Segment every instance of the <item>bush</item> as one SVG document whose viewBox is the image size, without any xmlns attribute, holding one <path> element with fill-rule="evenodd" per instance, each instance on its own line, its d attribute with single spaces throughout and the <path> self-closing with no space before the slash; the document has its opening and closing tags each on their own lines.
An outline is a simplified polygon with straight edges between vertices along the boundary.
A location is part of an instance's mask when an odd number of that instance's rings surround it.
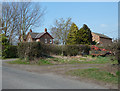
<svg viewBox="0 0 120 91">
<path fill-rule="evenodd" d="M 63 55 L 65 56 L 69 55 L 70 56 L 83 55 L 88 55 L 89 53 L 90 47 L 87 45 L 65 45 L 63 49 Z"/>
<path fill-rule="evenodd" d="M 42 48 L 44 53 L 46 53 L 50 55 L 53 54 L 57 55 L 61 55 L 62 53 L 62 46 L 58 45 L 51 44 L 53 45 L 49 44 L 43 44 Z"/>
<path fill-rule="evenodd" d="M 56 45 L 52 44 L 54 45 L 48 44 L 46 45 L 48 50 L 49 47 L 49 54 L 60 55 L 62 54 L 62 46 L 60 45 Z"/>
<path fill-rule="evenodd" d="M 19 43 L 18 46 L 18 56 L 21 58 L 25 58 L 27 60 L 34 60 L 34 58 L 38 58 L 38 57 L 42 56 L 42 52 L 43 48 L 42 50 L 42 44 L 39 42 L 25 42 L 23 43 Z"/>
<path fill-rule="evenodd" d="M 2 52 L 2 57 L 5 58 L 17 58 L 18 57 L 17 50 L 17 46 L 12 45 L 8 45 L 6 46 L 1 46 L 3 47 Z"/>
</svg>

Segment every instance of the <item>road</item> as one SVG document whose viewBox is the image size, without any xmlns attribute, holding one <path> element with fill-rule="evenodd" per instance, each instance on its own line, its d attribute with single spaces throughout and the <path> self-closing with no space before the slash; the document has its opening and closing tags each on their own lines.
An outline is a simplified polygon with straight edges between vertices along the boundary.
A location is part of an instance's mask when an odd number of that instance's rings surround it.
<svg viewBox="0 0 120 91">
<path fill-rule="evenodd" d="M 5 89 L 108 89 L 106 88 L 93 83 L 86 83 L 82 81 L 73 80 L 66 78 L 63 77 L 59 75 L 56 75 L 52 73 L 46 73 L 42 74 L 44 73 L 38 74 L 39 73 L 30 72 L 26 71 L 13 68 L 14 67 L 3 66 L 2 69 L 2 88 Z"/>
</svg>

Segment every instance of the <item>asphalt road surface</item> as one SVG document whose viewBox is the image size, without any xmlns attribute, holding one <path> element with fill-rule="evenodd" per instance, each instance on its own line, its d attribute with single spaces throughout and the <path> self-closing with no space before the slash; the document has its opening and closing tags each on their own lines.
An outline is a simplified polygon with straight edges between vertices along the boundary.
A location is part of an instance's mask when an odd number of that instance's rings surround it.
<svg viewBox="0 0 120 91">
<path fill-rule="evenodd" d="M 105 88 L 96 84 L 91 83 L 87 83 L 75 80 L 70 80 L 72 79 L 65 78 L 61 76 L 52 74 L 53 73 L 45 73 L 40 74 L 26 71 L 17 69 L 11 67 L 3 66 L 2 69 L 2 88 L 5 89 L 108 89 L 106 88 Z"/>
</svg>

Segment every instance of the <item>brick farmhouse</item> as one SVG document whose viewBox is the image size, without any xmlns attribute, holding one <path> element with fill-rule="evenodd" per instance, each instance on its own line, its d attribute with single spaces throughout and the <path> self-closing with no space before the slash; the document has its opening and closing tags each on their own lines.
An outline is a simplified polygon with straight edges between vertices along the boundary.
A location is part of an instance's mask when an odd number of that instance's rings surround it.
<svg viewBox="0 0 120 91">
<path fill-rule="evenodd" d="M 39 33 L 32 32 L 31 28 L 30 31 L 27 33 L 28 34 L 20 37 L 22 39 L 19 39 L 23 41 L 21 42 L 35 42 L 33 41 L 40 42 L 49 44 L 53 44 L 53 40 L 54 38 L 48 33 L 46 27 L 44 31 L 45 32 Z M 112 38 L 109 37 L 103 34 L 96 33 L 92 32 L 92 41 L 98 42 L 96 43 L 99 45 L 110 45 L 112 42 Z"/>
<path fill-rule="evenodd" d="M 45 27 L 45 31 L 41 33 L 38 33 L 32 32 L 31 28 L 30 31 L 26 34 L 28 35 L 26 35 L 22 37 L 23 36 L 20 37 L 23 42 L 32 42 L 37 41 L 35 42 L 40 42 L 48 44 L 53 44 L 53 40 L 54 38 L 48 33 L 46 28 Z"/>
<path fill-rule="evenodd" d="M 96 33 L 92 32 L 92 40 L 96 42 L 98 43 L 96 44 L 103 45 L 110 45 L 112 42 L 112 38 L 109 37 L 103 34 Z"/>
</svg>

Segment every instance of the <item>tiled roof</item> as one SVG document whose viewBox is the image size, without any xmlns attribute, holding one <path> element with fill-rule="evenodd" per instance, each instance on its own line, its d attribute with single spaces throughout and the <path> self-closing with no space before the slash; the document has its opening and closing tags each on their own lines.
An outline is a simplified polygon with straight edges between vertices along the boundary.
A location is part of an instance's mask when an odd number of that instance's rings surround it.
<svg viewBox="0 0 120 91">
<path fill-rule="evenodd" d="M 44 33 L 45 32 L 40 33 L 30 32 L 31 37 L 34 38 L 40 38 Z"/>
<path fill-rule="evenodd" d="M 37 34 L 35 38 L 39 38 L 45 33 L 43 32 L 38 34 Z"/>
<path fill-rule="evenodd" d="M 39 33 L 30 32 L 30 34 L 32 38 L 36 38 L 36 37 Z"/>
<path fill-rule="evenodd" d="M 54 38 L 47 32 L 37 33 L 33 32 L 29 32 L 32 38 L 34 39 L 39 38 L 46 33 L 52 38 Z"/>
<path fill-rule="evenodd" d="M 101 37 L 106 38 L 112 39 L 111 38 L 103 34 L 97 33 L 92 32 L 95 34 Z"/>
</svg>

